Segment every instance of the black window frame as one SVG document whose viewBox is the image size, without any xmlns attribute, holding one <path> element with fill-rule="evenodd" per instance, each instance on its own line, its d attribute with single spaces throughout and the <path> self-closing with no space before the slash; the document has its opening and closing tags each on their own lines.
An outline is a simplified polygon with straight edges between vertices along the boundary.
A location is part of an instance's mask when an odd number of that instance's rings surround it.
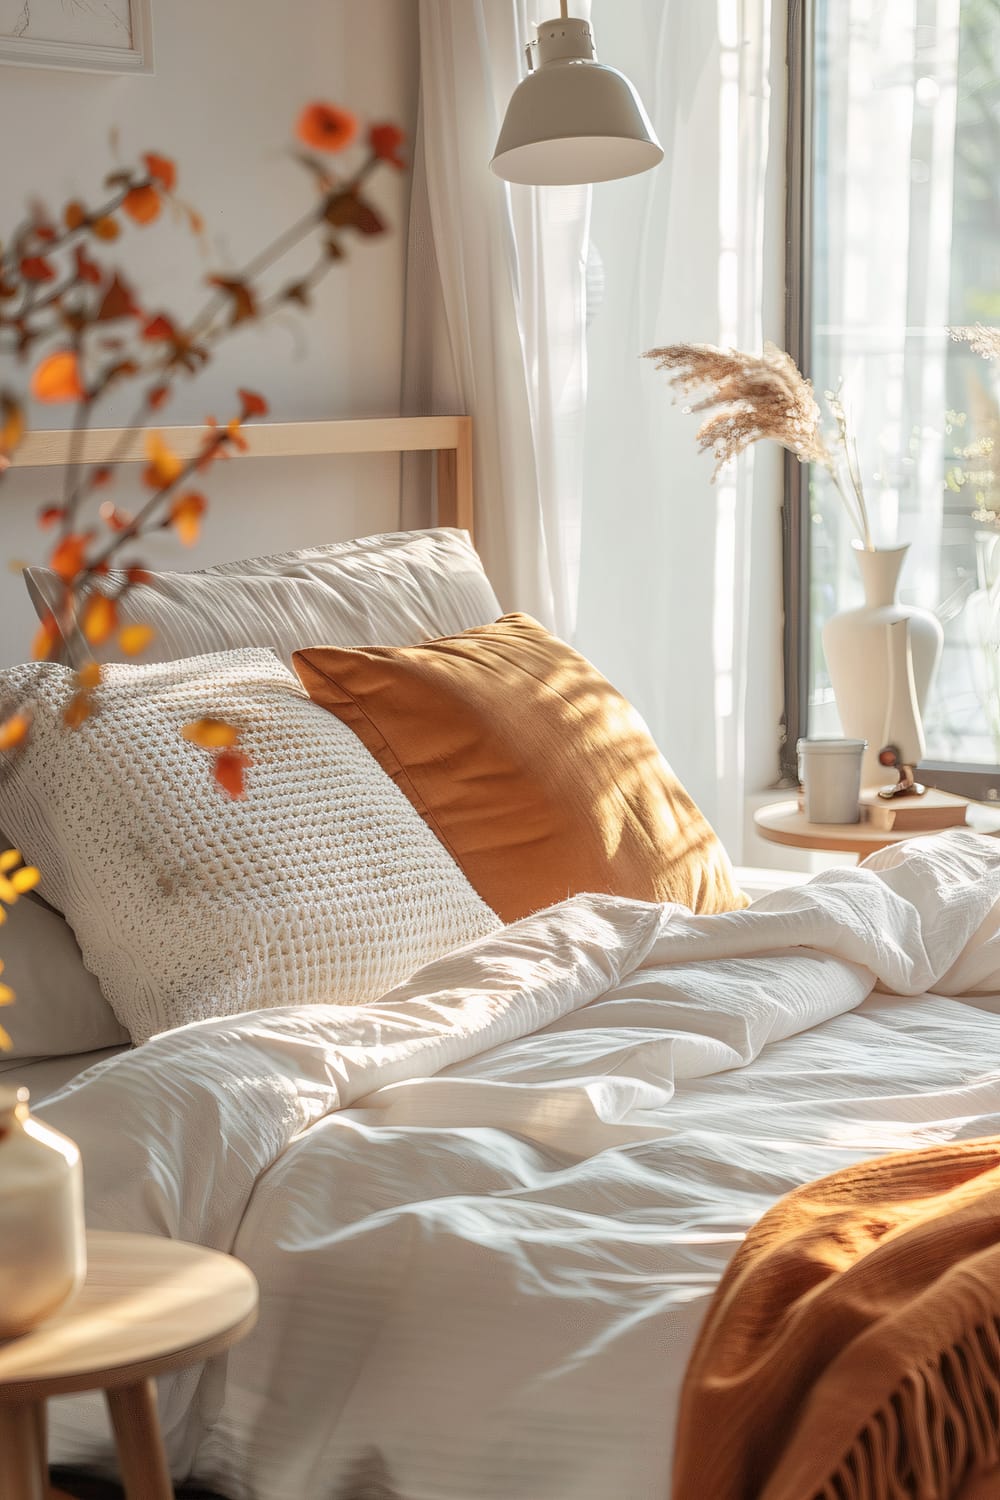
<svg viewBox="0 0 1000 1500">
<path fill-rule="evenodd" d="M 815 43 L 815 0 L 788 0 L 787 31 L 787 85 L 785 229 L 785 346 L 805 375 L 811 376 L 813 183 Z M 798 785 L 796 741 L 808 733 L 810 641 L 811 623 L 810 592 L 809 468 L 785 451 L 781 521 L 783 609 L 783 707 L 779 744 L 779 787 Z M 919 767 L 922 781 L 977 801 L 1000 802 L 1000 766 L 925 760 Z"/>
</svg>

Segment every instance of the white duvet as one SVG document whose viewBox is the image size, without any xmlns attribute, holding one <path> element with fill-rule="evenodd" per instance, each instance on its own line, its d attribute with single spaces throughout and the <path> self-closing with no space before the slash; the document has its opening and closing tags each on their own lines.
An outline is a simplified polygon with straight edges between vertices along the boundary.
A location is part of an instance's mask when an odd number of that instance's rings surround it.
<svg viewBox="0 0 1000 1500">
<path fill-rule="evenodd" d="M 446 957 L 374 1006 L 277 1009 L 189 1026 L 91 1070 L 43 1110 L 83 1147 L 90 1225 L 177 1236 L 235 1252 L 261 1281 L 260 1326 L 225 1359 L 161 1383 L 162 1412 L 174 1471 L 242 1500 L 667 1500 L 675 1407 L 686 1358 L 713 1287 L 747 1227 L 787 1189 L 866 1155 L 1000 1129 L 1000 844 L 956 832 L 877 857 L 886 868 L 838 871 L 729 915 L 697 919 L 681 908 L 581 896 Z M 53 1459 L 107 1467 L 111 1448 L 98 1402 L 77 1397 L 53 1405 Z"/>
</svg>

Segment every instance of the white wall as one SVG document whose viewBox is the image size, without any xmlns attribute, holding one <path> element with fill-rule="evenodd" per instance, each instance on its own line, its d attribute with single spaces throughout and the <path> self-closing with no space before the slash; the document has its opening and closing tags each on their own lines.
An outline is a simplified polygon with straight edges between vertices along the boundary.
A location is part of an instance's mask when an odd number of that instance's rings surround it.
<svg viewBox="0 0 1000 1500">
<path fill-rule="evenodd" d="M 0 139 L 18 149 L 5 149 L 0 239 L 14 226 L 29 195 L 40 195 L 56 211 L 70 196 L 95 200 L 111 160 L 108 135 L 117 126 L 124 161 L 153 148 L 177 160 L 180 193 L 203 213 L 207 228 L 207 256 L 179 225 L 130 226 L 113 250 L 149 307 L 191 314 L 199 305 L 204 274 L 237 266 L 309 205 L 312 189 L 305 173 L 289 158 L 294 120 L 303 104 L 318 97 L 340 103 L 368 119 L 393 119 L 412 132 L 417 90 L 416 6 L 407 0 L 154 0 L 155 75 L 120 77 L 0 66 Z M 408 177 L 385 167 L 373 181 L 370 194 L 391 225 L 390 235 L 350 245 L 350 258 L 334 268 L 308 314 L 236 333 L 205 374 L 163 410 L 164 424 L 232 414 L 236 386 L 250 386 L 267 395 L 276 421 L 393 413 L 399 410 Z M 391 457 L 357 460 L 245 460 L 217 466 L 206 481 L 211 508 L 200 544 L 189 552 L 164 533 L 142 547 L 149 566 L 185 567 L 394 527 L 398 519 L 398 463 Z M 37 507 L 51 498 L 56 476 L 52 471 L 10 472 L 0 485 L 0 558 L 40 561 L 46 540 L 34 521 Z M 34 619 L 19 577 L 0 574 L 0 663 L 24 659 Z M 122 399 L 98 416 L 97 425 L 123 424 L 133 415 Z M 39 425 L 64 426 L 70 408 L 51 407 L 32 415 Z M 0 385 L 16 372 L 0 360 Z"/>
</svg>

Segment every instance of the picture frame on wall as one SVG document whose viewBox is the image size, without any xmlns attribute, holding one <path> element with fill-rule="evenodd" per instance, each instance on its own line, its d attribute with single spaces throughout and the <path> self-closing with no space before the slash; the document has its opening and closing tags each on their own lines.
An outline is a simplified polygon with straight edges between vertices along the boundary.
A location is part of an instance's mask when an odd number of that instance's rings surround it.
<svg viewBox="0 0 1000 1500">
<path fill-rule="evenodd" d="M 30 0 L 0 0 L 0 64 L 118 74 L 140 74 L 153 72 L 151 0 Z"/>
</svg>

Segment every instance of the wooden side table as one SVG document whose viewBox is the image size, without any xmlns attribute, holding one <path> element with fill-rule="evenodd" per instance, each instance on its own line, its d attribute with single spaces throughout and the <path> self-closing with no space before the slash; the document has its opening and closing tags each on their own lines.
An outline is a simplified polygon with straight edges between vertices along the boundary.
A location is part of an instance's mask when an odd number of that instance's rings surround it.
<svg viewBox="0 0 1000 1500">
<path fill-rule="evenodd" d="M 68 1308 L 22 1336 L 0 1343 L 0 1493 L 4 1500 L 47 1500 L 46 1400 L 50 1396 L 103 1388 L 112 1420 L 126 1500 L 172 1500 L 173 1492 L 159 1427 L 154 1379 L 158 1375 L 200 1362 L 226 1349 L 250 1331 L 257 1317 L 258 1287 L 250 1270 L 233 1257 L 190 1244 L 149 1235 L 91 1232 L 87 1234 L 88 1271 L 85 1286 Z"/>
<path fill-rule="evenodd" d="M 796 848 L 822 852 L 843 852 L 855 854 L 859 862 L 876 851 L 920 836 L 917 831 L 893 832 L 876 829 L 864 822 L 853 824 L 811 824 L 799 807 L 795 798 L 761 807 L 754 813 L 754 821 L 758 834 L 767 841 Z M 984 805 L 969 803 L 966 827 L 977 832 L 994 835 L 1000 834 L 1000 809 L 995 813 Z"/>
</svg>

